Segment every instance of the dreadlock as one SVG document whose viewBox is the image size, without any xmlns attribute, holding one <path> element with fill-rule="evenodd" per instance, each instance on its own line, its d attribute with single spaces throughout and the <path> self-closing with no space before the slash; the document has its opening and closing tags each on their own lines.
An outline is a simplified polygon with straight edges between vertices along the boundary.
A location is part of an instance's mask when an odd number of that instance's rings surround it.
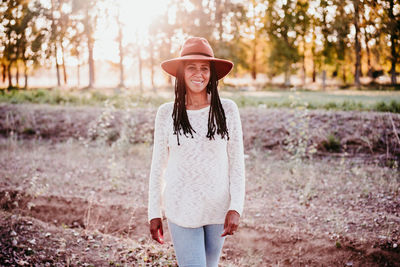
<svg viewBox="0 0 400 267">
<path fill-rule="evenodd" d="M 218 92 L 218 80 L 215 68 L 214 62 L 210 61 L 210 80 L 206 88 L 207 94 L 211 94 L 211 100 L 208 121 L 208 131 L 206 136 L 210 140 L 214 139 L 215 132 L 221 136 L 221 138 L 227 138 L 229 141 L 229 135 L 226 123 L 226 119 L 224 110 L 222 106 Z M 175 101 L 172 116 L 174 123 L 174 133 L 177 137 L 178 146 L 180 145 L 179 136 L 181 133 L 181 129 L 186 137 L 190 134 L 192 138 L 195 131 L 191 126 L 187 115 L 185 102 L 186 96 L 186 87 L 184 79 L 184 66 L 182 63 L 178 68 L 175 83 Z"/>
</svg>

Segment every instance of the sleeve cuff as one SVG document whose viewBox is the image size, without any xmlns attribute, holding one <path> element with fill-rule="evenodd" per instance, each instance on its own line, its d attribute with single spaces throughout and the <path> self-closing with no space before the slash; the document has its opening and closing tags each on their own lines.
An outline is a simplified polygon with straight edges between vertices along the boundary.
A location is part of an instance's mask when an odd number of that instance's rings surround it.
<svg viewBox="0 0 400 267">
<path fill-rule="evenodd" d="M 232 203 L 229 208 L 229 210 L 233 210 L 239 213 L 240 217 L 241 215 L 242 217 L 243 207 L 242 205 L 237 205 L 236 203 L 236 205 Z"/>
</svg>

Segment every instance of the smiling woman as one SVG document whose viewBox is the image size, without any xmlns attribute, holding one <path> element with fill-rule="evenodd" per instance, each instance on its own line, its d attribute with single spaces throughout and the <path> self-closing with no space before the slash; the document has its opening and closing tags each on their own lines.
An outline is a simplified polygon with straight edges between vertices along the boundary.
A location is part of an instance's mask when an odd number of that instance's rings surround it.
<svg viewBox="0 0 400 267">
<path fill-rule="evenodd" d="M 233 67 L 233 62 L 214 57 L 213 49 L 205 38 L 191 37 L 184 42 L 179 57 L 164 61 L 161 65 L 163 70 L 175 77 L 175 100 L 160 106 L 157 112 L 155 123 L 153 154 L 149 182 L 148 217 L 150 232 L 153 239 L 163 245 L 163 225 L 162 220 L 164 211 L 179 266 L 202 266 L 217 267 L 225 237 L 236 232 L 243 209 L 245 190 L 245 183 L 243 141 L 240 115 L 236 104 L 231 100 L 219 97 L 218 81 L 227 75 Z"/>
</svg>

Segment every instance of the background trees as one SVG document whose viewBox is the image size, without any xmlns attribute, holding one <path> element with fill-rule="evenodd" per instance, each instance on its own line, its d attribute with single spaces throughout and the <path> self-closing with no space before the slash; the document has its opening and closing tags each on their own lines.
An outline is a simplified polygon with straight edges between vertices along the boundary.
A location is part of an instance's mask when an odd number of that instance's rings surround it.
<svg viewBox="0 0 400 267">
<path fill-rule="evenodd" d="M 85 1 L 71 0 L 11 0 L 0 2 L 0 13 L 4 19 L 0 22 L 0 43 L 1 81 L 10 87 L 23 85 L 20 81 L 22 70 L 24 74 L 24 87 L 28 87 L 28 77 L 37 67 L 54 66 L 58 85 L 68 84 L 68 68 L 75 65 L 78 78 L 78 86 L 81 85 L 80 67 L 87 64 L 88 72 L 88 87 L 95 86 L 95 49 L 98 35 L 102 33 L 101 22 L 108 20 L 110 24 L 119 25 L 112 38 L 119 52 L 115 62 L 119 67 L 119 85 L 124 88 L 127 69 L 126 62 L 136 62 L 137 71 L 150 72 L 151 87 L 156 89 L 155 75 L 159 61 L 179 54 L 179 46 L 187 36 L 204 36 L 211 42 L 217 56 L 232 59 L 235 64 L 234 75 L 248 74 L 255 80 L 259 74 L 264 74 L 271 78 L 283 74 L 285 86 L 291 85 L 291 77 L 295 73 L 305 86 L 307 76 L 312 82 L 321 77 L 323 89 L 327 78 L 337 78 L 343 85 L 354 84 L 359 88 L 362 77 L 371 77 L 373 82 L 380 74 L 390 75 L 390 84 L 397 85 L 397 75 L 399 68 L 400 2 L 392 0 L 314 0 L 310 1 L 298 0 L 277 1 L 249 0 L 244 1 L 222 0 L 189 0 L 185 1 L 169 0 L 162 13 L 153 18 L 149 25 L 135 25 L 128 21 L 122 21 L 118 12 L 123 10 L 123 0 L 89 0 Z M 112 9 L 119 9 L 116 15 L 107 12 Z M 129 32 L 134 25 L 139 31 Z M 131 7 L 141 9 L 140 4 Z"/>
</svg>

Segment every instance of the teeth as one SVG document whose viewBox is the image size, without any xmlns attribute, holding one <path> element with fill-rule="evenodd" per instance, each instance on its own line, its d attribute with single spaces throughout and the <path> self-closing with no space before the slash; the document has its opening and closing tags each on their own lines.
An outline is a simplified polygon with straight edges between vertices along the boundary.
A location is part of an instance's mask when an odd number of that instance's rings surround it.
<svg viewBox="0 0 400 267">
<path fill-rule="evenodd" d="M 202 81 L 192 81 L 193 83 L 198 84 L 202 84 L 204 82 Z"/>
</svg>

